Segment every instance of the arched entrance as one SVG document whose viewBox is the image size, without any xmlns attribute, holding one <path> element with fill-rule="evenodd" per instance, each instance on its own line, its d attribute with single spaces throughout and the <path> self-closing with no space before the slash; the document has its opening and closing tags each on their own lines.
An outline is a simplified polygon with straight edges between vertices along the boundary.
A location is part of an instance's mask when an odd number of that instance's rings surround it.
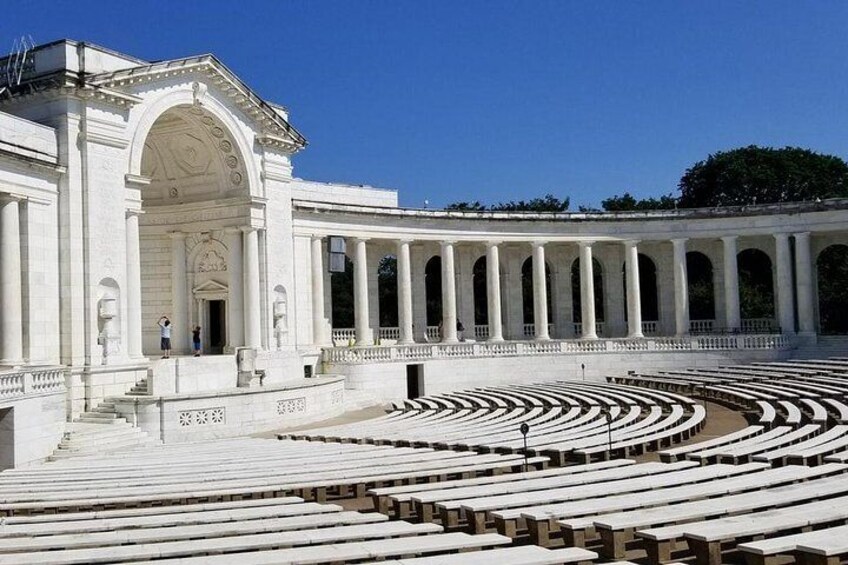
<svg viewBox="0 0 848 565">
<path fill-rule="evenodd" d="M 426 309 L 426 325 L 429 327 L 438 327 L 442 322 L 442 296 L 441 257 L 437 255 L 430 258 L 425 265 L 425 287 Z"/>
<path fill-rule="evenodd" d="M 837 244 L 826 247 L 819 255 L 816 261 L 817 277 L 818 303 L 820 333 L 827 334 L 848 334 L 848 245 Z"/>
<path fill-rule="evenodd" d="M 766 253 L 758 249 L 752 248 L 741 251 L 737 256 L 737 262 L 739 282 L 739 292 L 740 310 L 742 321 L 742 330 L 751 332 L 770 331 L 774 329 L 775 297 L 773 284 L 772 261 Z"/>
<path fill-rule="evenodd" d="M 693 333 L 708 333 L 714 330 L 715 310 L 715 301 L 712 263 L 706 255 L 699 252 L 694 251 L 686 253 L 689 304 L 690 316 L 690 328 Z"/>
<path fill-rule="evenodd" d="M 157 116 L 147 132 L 140 155 L 139 172 L 144 181 L 140 191 L 142 212 L 139 223 L 143 351 L 151 356 L 158 348 L 159 329 L 155 322 L 164 314 L 171 319 L 172 346 L 175 354 L 184 354 L 190 351 L 191 329 L 200 326 L 206 353 L 231 351 L 240 345 L 260 345 L 262 330 L 258 276 L 245 276 L 245 262 L 251 264 L 251 272 L 259 270 L 260 235 L 250 227 L 250 209 L 243 204 L 249 194 L 249 168 L 230 129 L 207 108 L 191 104 L 172 106 Z M 246 299 L 252 297 L 249 308 Z"/>
<path fill-rule="evenodd" d="M 386 255 L 379 261 L 377 274 L 378 284 L 378 301 L 379 323 L 379 328 L 397 328 L 399 324 L 398 321 L 398 295 L 397 260 L 394 255 Z"/>
</svg>

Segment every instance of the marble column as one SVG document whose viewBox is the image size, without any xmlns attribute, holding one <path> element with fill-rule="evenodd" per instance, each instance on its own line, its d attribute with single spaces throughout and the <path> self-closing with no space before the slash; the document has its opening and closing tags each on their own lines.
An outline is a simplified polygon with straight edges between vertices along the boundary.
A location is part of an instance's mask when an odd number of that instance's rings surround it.
<svg viewBox="0 0 848 565">
<path fill-rule="evenodd" d="M 410 241 L 406 240 L 401 240 L 397 242 L 397 274 L 398 298 L 399 344 L 409 344 L 414 342 L 413 329 L 412 279 L 411 274 Z"/>
<path fill-rule="evenodd" d="M 228 344 L 230 348 L 245 346 L 244 335 L 244 276 L 243 253 L 243 242 L 242 231 L 237 228 L 226 229 L 228 253 L 228 298 L 227 302 Z"/>
<path fill-rule="evenodd" d="M 534 315 L 535 339 L 540 340 L 546 340 L 550 339 L 548 328 L 547 285 L 545 251 L 544 242 L 533 242 L 533 258 L 532 265 L 533 269 Z"/>
<path fill-rule="evenodd" d="M 186 254 L 185 242 L 186 236 L 185 232 L 176 231 L 170 233 L 171 243 L 171 285 L 172 307 L 171 317 L 172 329 L 172 342 L 173 352 L 177 354 L 186 354 L 189 350 L 189 312 L 188 308 Z"/>
<path fill-rule="evenodd" d="M 810 232 L 794 233 L 795 243 L 796 277 L 796 285 L 799 334 L 815 334 L 814 301 L 812 271 L 814 267 L 811 260 L 810 237 Z"/>
<path fill-rule="evenodd" d="M 311 264 L 312 318 L 312 340 L 314 345 L 322 345 L 327 343 L 324 292 L 323 239 L 319 236 L 315 236 L 311 238 Z"/>
<path fill-rule="evenodd" d="M 244 250 L 243 254 L 244 262 L 244 300 L 245 342 L 246 347 L 261 348 L 261 318 L 260 295 L 260 276 L 258 230 L 253 227 L 245 227 L 243 239 Z"/>
<path fill-rule="evenodd" d="M 580 255 L 581 306 L 582 322 L 582 333 L 581 337 L 585 339 L 596 339 L 595 301 L 593 267 L 592 254 L 592 242 L 579 241 Z"/>
<path fill-rule="evenodd" d="M 737 330 L 741 329 L 741 322 L 738 279 L 737 248 L 737 236 L 725 236 L 721 238 L 723 242 L 724 284 L 726 319 L 726 325 L 729 330 Z"/>
<path fill-rule="evenodd" d="M 782 333 L 794 333 L 795 326 L 791 258 L 791 254 L 788 233 L 775 233 L 776 269 L 776 287 L 778 302 L 778 321 Z"/>
<path fill-rule="evenodd" d="M 641 295 L 640 290 L 638 252 L 637 241 L 631 240 L 624 242 L 625 248 L 626 280 L 627 314 L 628 312 L 628 338 L 640 338 L 644 337 L 642 330 Z"/>
<path fill-rule="evenodd" d="M 489 336 L 488 341 L 497 342 L 503 341 L 503 335 L 501 305 L 500 271 L 499 258 L 499 250 L 497 242 L 491 242 L 487 244 L 487 296 L 488 316 Z"/>
<path fill-rule="evenodd" d="M 143 356 L 142 335 L 141 275 L 139 227 L 139 211 L 127 211 L 125 221 L 125 236 L 126 278 L 127 330 L 127 353 L 130 358 L 139 358 Z"/>
<path fill-rule="evenodd" d="M 453 242 L 443 242 L 441 245 L 441 256 L 442 308 L 442 341 L 446 343 L 454 343 L 458 342 L 457 331 L 456 290 L 454 256 L 454 249 Z"/>
<path fill-rule="evenodd" d="M 369 322 L 368 268 L 366 239 L 354 239 L 355 254 L 354 259 L 354 298 L 355 320 L 355 337 L 356 345 L 369 345 L 371 341 Z"/>
<path fill-rule="evenodd" d="M 23 327 L 20 214 L 19 199 L 0 195 L 0 305 L 0 363 L 7 365 L 20 364 L 23 360 Z"/>
<path fill-rule="evenodd" d="M 690 318 L 688 288 L 688 279 L 686 255 L 686 238 L 672 239 L 673 251 L 673 269 L 674 291 L 675 315 L 675 335 L 679 337 L 689 334 Z"/>
</svg>

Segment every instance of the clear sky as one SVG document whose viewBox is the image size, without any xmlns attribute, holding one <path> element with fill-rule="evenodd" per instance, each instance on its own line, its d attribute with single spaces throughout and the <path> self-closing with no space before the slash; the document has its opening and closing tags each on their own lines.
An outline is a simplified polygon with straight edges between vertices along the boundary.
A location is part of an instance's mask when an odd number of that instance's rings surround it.
<svg viewBox="0 0 848 565">
<path fill-rule="evenodd" d="M 0 51 L 8 50 L 14 37 L 27 32 L 38 44 L 65 37 L 93 42 L 152 61 L 212 52 L 263 97 L 289 107 L 292 122 L 311 143 L 294 161 L 297 177 L 400 189 L 403 206 L 440 206 L 459 199 L 489 202 L 538 196 L 548 192 L 571 198 L 572 206 L 597 204 L 605 197 L 626 191 L 645 197 L 673 192 L 684 169 L 714 151 L 750 144 L 796 145 L 848 158 L 848 2 L 746 1 L 579 2 L 459 1 L 143 1 L 7 1 L 0 16 Z"/>
</svg>

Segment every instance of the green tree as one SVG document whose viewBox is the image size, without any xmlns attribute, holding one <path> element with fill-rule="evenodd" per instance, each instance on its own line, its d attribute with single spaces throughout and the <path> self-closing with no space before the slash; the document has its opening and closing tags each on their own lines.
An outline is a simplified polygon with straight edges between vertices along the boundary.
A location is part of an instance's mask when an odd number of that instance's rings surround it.
<svg viewBox="0 0 848 565">
<path fill-rule="evenodd" d="M 638 200 L 627 191 L 623 195 L 619 195 L 608 198 L 602 201 L 603 210 L 610 212 L 673 209 L 677 207 L 677 199 L 671 194 L 664 195 L 658 198 L 647 198 Z"/>
<path fill-rule="evenodd" d="M 540 212 L 560 212 L 567 211 L 571 200 L 567 197 L 561 199 L 549 193 L 541 197 L 538 197 L 527 200 L 513 200 L 490 205 L 483 204 L 479 201 L 459 201 L 447 205 L 445 210 L 460 211 L 517 211 Z"/>
<path fill-rule="evenodd" d="M 706 160 L 700 161 L 687 170 L 679 182 L 680 195 L 678 205 L 685 208 L 742 205 L 812 200 L 848 196 L 848 165 L 841 158 L 795 147 L 777 149 L 751 146 L 711 154 Z"/>
</svg>

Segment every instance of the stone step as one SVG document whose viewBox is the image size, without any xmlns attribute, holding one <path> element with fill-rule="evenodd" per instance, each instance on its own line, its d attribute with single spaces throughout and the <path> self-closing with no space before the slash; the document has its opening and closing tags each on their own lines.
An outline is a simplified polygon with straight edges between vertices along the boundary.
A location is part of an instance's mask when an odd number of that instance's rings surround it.
<svg viewBox="0 0 848 565">
<path fill-rule="evenodd" d="M 81 414 L 81 418 L 89 418 L 112 419 L 116 419 L 119 417 L 118 414 L 113 411 L 99 411 L 96 407 L 93 411 L 85 412 Z"/>
<path fill-rule="evenodd" d="M 68 440 L 63 440 L 58 447 L 59 450 L 77 452 L 88 451 L 97 452 L 116 447 L 123 447 L 129 445 L 139 445 L 150 441 L 149 436 L 139 430 L 138 433 L 130 435 L 121 435 L 113 437 L 102 437 L 95 439 L 90 439 L 86 440 L 81 438 Z"/>
<path fill-rule="evenodd" d="M 106 418 L 98 417 L 94 416 L 90 417 L 85 414 L 83 414 L 77 421 L 85 423 L 91 423 L 107 425 L 117 425 L 126 424 L 127 420 L 124 418 Z"/>
</svg>

